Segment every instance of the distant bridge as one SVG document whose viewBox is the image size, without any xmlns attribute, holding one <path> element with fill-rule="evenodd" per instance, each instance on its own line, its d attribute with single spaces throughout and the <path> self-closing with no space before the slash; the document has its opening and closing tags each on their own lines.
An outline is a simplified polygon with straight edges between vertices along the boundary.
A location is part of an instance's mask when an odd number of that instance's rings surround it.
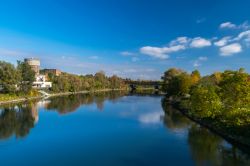
<svg viewBox="0 0 250 166">
<path fill-rule="evenodd" d="M 161 88 L 162 84 L 162 82 L 160 81 L 140 81 L 126 80 L 125 83 L 128 84 L 131 89 L 131 90 L 135 90 L 139 87 L 145 89 L 152 89 L 159 90 Z"/>
</svg>

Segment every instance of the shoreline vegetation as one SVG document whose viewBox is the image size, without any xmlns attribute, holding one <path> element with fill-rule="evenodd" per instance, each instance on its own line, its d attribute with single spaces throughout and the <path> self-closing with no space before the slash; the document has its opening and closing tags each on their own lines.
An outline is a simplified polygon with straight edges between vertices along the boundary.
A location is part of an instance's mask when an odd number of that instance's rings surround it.
<svg viewBox="0 0 250 166">
<path fill-rule="evenodd" d="M 14 96 L 17 98 L 11 97 L 6 99 L 8 100 L 1 100 L 1 96 L 0 99 L 0 105 L 11 104 L 23 102 L 33 100 L 47 98 L 61 96 L 71 95 L 78 94 L 87 94 L 103 92 L 121 91 L 126 91 L 129 89 L 101 89 L 99 90 L 84 91 L 72 92 L 66 92 L 52 93 L 46 96 L 42 95 L 34 96 L 18 96 L 20 97 Z"/>
<path fill-rule="evenodd" d="M 77 75 L 63 72 L 59 75 L 52 73 L 46 74 L 46 80 L 52 83 L 52 88 L 42 89 L 33 89 L 33 83 L 35 80 L 36 74 L 30 65 L 26 62 L 18 61 L 16 66 L 8 62 L 0 61 L 0 104 L 7 103 L 25 101 L 31 99 L 35 99 L 40 98 L 44 96 L 53 96 L 67 94 L 84 93 L 88 93 L 98 91 L 112 90 L 119 89 L 129 89 L 125 81 L 125 80 L 115 75 L 111 76 L 106 76 L 103 71 L 98 72 L 92 76 L 92 74 L 86 75 Z"/>
<path fill-rule="evenodd" d="M 167 94 L 163 100 L 163 104 L 168 104 L 173 106 L 179 110 L 184 115 L 193 121 L 207 128 L 221 136 L 230 142 L 238 144 L 243 148 L 249 148 L 250 146 L 250 94 L 250 75 L 243 70 L 245 69 L 240 69 L 237 71 L 232 71 L 228 70 L 223 72 L 217 72 L 212 74 L 212 75 L 201 77 L 199 71 L 195 70 L 190 74 L 180 69 L 172 68 L 165 72 L 163 78 L 163 89 Z"/>
<path fill-rule="evenodd" d="M 132 80 L 130 79 L 124 79 L 119 77 L 115 75 L 110 76 L 106 76 L 104 72 L 100 71 L 95 74 L 79 75 L 62 72 L 59 76 L 52 72 L 45 75 L 47 81 L 52 82 L 52 87 L 44 89 L 33 89 L 33 83 L 36 79 L 35 80 L 36 75 L 35 72 L 30 65 L 26 62 L 18 61 L 16 66 L 8 62 L 0 61 L 0 104 L 7 103 L 26 101 L 30 99 L 35 99 L 40 98 L 44 96 L 54 96 L 70 94 L 83 93 L 88 93 L 92 92 L 109 90 L 109 91 L 118 89 L 125 90 L 130 89 L 129 84 Z M 145 87 L 145 83 L 148 81 L 138 80 L 132 82 L 136 82 L 137 86 L 137 90 L 148 90 L 153 89 L 151 85 Z"/>
</svg>

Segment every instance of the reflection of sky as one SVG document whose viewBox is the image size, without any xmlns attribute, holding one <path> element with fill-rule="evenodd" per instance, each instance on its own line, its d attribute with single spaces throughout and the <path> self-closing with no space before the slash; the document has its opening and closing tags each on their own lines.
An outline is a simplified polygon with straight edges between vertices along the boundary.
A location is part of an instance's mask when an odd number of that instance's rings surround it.
<svg viewBox="0 0 250 166">
<path fill-rule="evenodd" d="M 161 118 L 162 115 L 163 117 L 164 113 L 163 111 L 156 111 L 158 112 L 154 112 L 140 115 L 139 117 L 139 121 L 144 124 L 157 124 L 162 123 Z"/>
</svg>

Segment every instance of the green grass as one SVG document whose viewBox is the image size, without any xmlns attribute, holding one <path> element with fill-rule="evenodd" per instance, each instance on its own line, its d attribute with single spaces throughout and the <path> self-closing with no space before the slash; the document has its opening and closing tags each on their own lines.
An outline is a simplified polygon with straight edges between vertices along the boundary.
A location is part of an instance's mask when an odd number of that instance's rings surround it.
<svg viewBox="0 0 250 166">
<path fill-rule="evenodd" d="M 40 95 L 38 92 L 33 90 L 34 91 L 32 91 L 28 94 L 1 94 L 0 92 L 0 102 L 10 101 L 12 100 L 16 100 L 24 98 L 37 97 L 41 96 Z"/>
</svg>

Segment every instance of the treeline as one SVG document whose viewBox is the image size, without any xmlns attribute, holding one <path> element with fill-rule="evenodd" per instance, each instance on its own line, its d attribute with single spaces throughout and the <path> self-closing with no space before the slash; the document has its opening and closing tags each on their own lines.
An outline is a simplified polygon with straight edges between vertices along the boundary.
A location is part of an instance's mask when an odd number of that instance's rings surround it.
<svg viewBox="0 0 250 166">
<path fill-rule="evenodd" d="M 35 73 L 31 68 L 26 62 L 18 61 L 16 67 L 12 64 L 2 61 L 0 61 L 0 89 L 1 93 L 8 94 L 26 94 L 31 93 L 32 87 L 32 85 L 35 80 Z"/>
<path fill-rule="evenodd" d="M 189 115 L 197 119 L 210 122 L 215 122 L 218 124 L 226 126 L 229 130 L 234 131 L 237 127 L 237 132 L 241 131 L 241 134 L 246 134 L 250 135 L 249 131 L 244 131 L 247 127 L 250 128 L 250 75 L 243 70 L 242 68 L 236 71 L 227 70 L 223 72 L 216 72 L 210 75 L 202 77 L 197 69 L 190 74 L 180 69 L 172 68 L 165 72 L 162 78 L 164 83 L 163 85 L 163 89 L 167 94 L 167 98 L 172 101 L 179 102 L 181 107 L 186 110 Z"/>
<path fill-rule="evenodd" d="M 61 75 L 57 76 L 50 73 L 48 76 L 50 82 L 51 81 L 52 82 L 52 86 L 51 91 L 56 92 L 74 92 L 88 90 L 92 90 L 113 89 L 123 89 L 127 88 L 127 87 L 123 79 L 115 75 L 114 75 L 110 77 L 106 76 L 104 72 L 100 71 L 102 72 L 98 72 L 94 75 L 84 75 L 86 76 L 81 75 L 77 75 L 66 73 L 62 73 Z"/>
<path fill-rule="evenodd" d="M 112 89 L 122 89 L 127 88 L 125 81 L 121 78 L 115 75 L 110 77 L 106 76 L 104 72 L 100 71 L 94 75 L 77 75 L 66 73 L 62 73 L 61 75 L 57 76 L 50 72 L 47 76 L 48 81 L 52 81 L 52 88 L 48 90 L 54 92 L 74 92 L 88 90 Z M 35 80 L 35 73 L 29 64 L 25 62 L 18 61 L 15 67 L 13 64 L 2 61 L 0 61 L 0 93 L 5 94 L 28 94 L 37 92 L 32 90 L 32 85 Z"/>
</svg>

